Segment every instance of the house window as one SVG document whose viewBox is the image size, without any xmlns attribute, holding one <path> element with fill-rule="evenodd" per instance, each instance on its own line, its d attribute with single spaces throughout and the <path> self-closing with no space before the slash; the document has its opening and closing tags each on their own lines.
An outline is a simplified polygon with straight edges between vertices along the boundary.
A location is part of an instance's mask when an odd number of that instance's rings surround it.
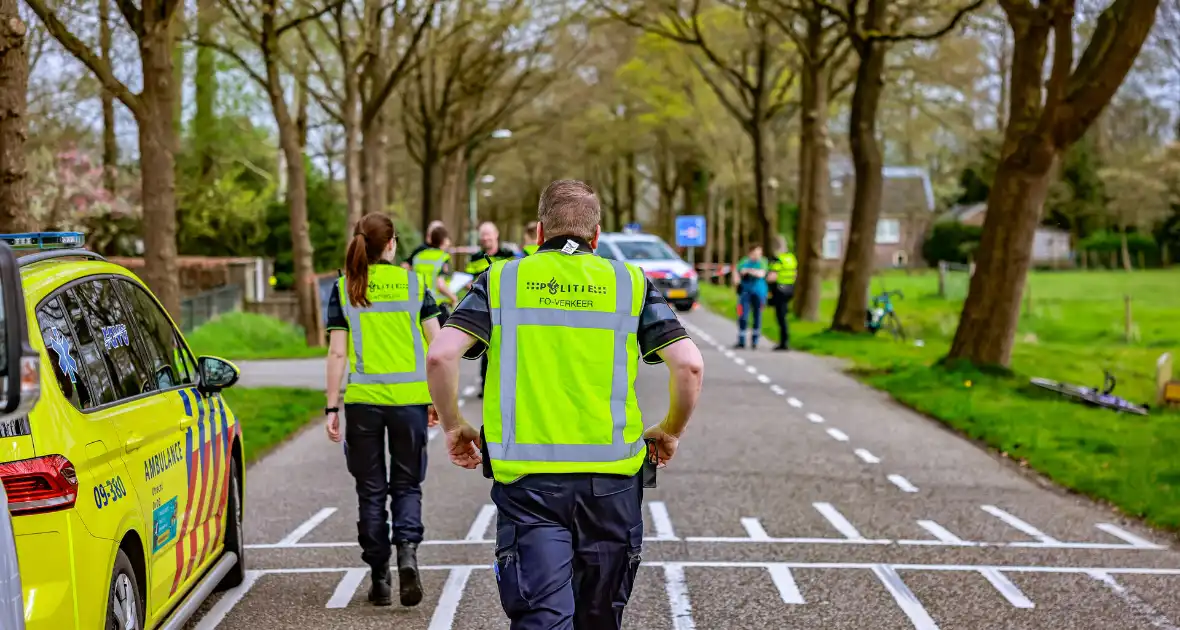
<svg viewBox="0 0 1180 630">
<path fill-rule="evenodd" d="M 830 225 L 824 235 L 822 247 L 822 255 L 824 259 L 831 260 L 839 259 L 842 253 L 843 229 L 833 229 Z"/>
<path fill-rule="evenodd" d="M 876 243 L 881 244 L 895 244 L 900 243 L 900 221 L 896 219 L 880 219 L 877 224 Z"/>
</svg>

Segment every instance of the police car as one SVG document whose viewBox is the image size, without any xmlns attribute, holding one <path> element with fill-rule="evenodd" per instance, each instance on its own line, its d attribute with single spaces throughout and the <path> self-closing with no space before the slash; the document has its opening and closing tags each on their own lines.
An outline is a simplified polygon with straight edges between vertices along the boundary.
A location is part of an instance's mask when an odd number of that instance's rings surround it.
<svg viewBox="0 0 1180 630">
<path fill-rule="evenodd" d="M 219 393 L 237 381 L 237 367 L 217 357 L 194 357 L 170 317 L 143 283 L 129 271 L 83 249 L 80 233 L 40 233 L 0 236 L 23 256 L 17 259 L 31 346 L 40 358 L 40 401 L 25 415 L 0 421 L 0 474 L 11 513 L 22 582 L 25 626 L 30 630 L 73 628 L 180 628 L 213 590 L 238 585 L 243 578 L 241 426 Z"/>
<path fill-rule="evenodd" d="M 602 233 L 595 253 L 602 257 L 626 261 L 640 267 L 656 289 L 679 311 L 690 311 L 700 295 L 697 272 L 673 251 L 660 237 L 651 234 L 633 233 Z"/>
</svg>

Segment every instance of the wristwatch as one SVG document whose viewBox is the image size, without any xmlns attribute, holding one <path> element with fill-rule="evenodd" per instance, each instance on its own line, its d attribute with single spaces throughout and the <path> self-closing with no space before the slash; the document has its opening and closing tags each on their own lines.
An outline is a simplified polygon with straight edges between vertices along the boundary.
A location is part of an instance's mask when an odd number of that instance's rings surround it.
<svg viewBox="0 0 1180 630">
<path fill-rule="evenodd" d="M 325 415 L 333 413 L 339 413 L 339 407 L 327 407 L 324 409 Z"/>
</svg>

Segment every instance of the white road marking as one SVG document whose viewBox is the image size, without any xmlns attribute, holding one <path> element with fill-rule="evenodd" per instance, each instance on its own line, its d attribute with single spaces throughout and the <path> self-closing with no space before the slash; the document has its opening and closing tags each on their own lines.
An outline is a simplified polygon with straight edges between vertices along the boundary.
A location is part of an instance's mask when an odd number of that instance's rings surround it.
<svg viewBox="0 0 1180 630">
<path fill-rule="evenodd" d="M 1129 532 L 1113 524 L 1107 523 L 1098 523 L 1095 527 L 1125 541 L 1135 547 L 1145 549 L 1166 549 L 1166 546 L 1158 545 Z"/>
<path fill-rule="evenodd" d="M 661 501 L 653 501 L 648 503 L 648 507 L 652 517 L 652 521 L 655 531 L 657 540 L 675 541 L 680 539 L 675 534 L 673 526 L 665 503 Z"/>
<path fill-rule="evenodd" d="M 849 436 L 838 429 L 834 428 L 828 428 L 826 431 L 829 436 L 838 441 L 843 442 L 849 442 Z"/>
<path fill-rule="evenodd" d="M 919 491 L 919 489 L 903 476 L 898 474 L 887 474 L 887 479 L 904 492 L 911 493 L 915 493 Z"/>
<path fill-rule="evenodd" d="M 965 541 L 960 538 L 934 521 L 926 520 L 918 520 L 917 524 L 931 534 L 941 542 L 959 545 L 965 544 Z"/>
<path fill-rule="evenodd" d="M 1061 542 L 1042 532 L 1030 524 L 1007 512 L 995 506 L 989 505 L 984 505 L 980 507 L 985 511 L 1003 521 L 1007 524 L 1038 540 L 1042 543 L 1053 545 Z"/>
<path fill-rule="evenodd" d="M 916 630 L 937 630 L 937 625 L 911 590 L 905 584 L 900 577 L 894 567 L 886 565 L 873 565 L 872 571 L 891 594 L 899 606 L 908 617 Z"/>
<path fill-rule="evenodd" d="M 724 355 L 728 358 L 733 358 L 735 357 L 735 353 L 731 350 L 726 350 L 724 351 Z"/>
<path fill-rule="evenodd" d="M 467 386 L 463 391 L 462 395 L 466 397 L 474 395 L 477 393 L 477 388 L 474 386 Z"/>
<path fill-rule="evenodd" d="M 341 578 L 333 594 L 327 603 L 326 608 L 333 609 L 345 608 L 351 601 L 361 583 L 370 571 L 363 569 L 349 569 Z"/>
<path fill-rule="evenodd" d="M 788 566 L 780 564 L 775 564 L 767 567 L 773 582 L 778 589 L 781 597 L 785 604 L 806 604 L 791 571 Z"/>
<path fill-rule="evenodd" d="M 906 542 L 881 539 L 816 538 L 769 538 L 765 540 L 756 540 L 746 536 L 744 537 L 688 537 L 684 539 L 688 542 L 713 543 L 764 543 L 797 545 L 820 544 L 855 545 L 883 545 L 902 544 Z M 1129 547 L 1121 546 L 1125 549 Z"/>
<path fill-rule="evenodd" d="M 828 503 L 817 502 L 813 503 L 813 507 L 839 532 L 847 539 L 852 540 L 863 540 L 864 536 L 832 505 Z"/>
<path fill-rule="evenodd" d="M 734 357 L 733 360 L 737 365 L 745 365 L 746 363 L 745 359 L 740 357 Z"/>
<path fill-rule="evenodd" d="M 807 414 L 807 419 L 813 423 L 824 423 L 824 418 L 818 414 L 812 412 Z"/>
<path fill-rule="evenodd" d="M 872 464 L 880 463 L 880 459 L 869 451 L 862 448 L 857 448 L 854 452 L 860 459 L 867 463 Z"/>
<path fill-rule="evenodd" d="M 758 518 L 743 517 L 740 522 L 751 540 L 764 541 L 769 541 L 771 538 L 761 524 Z"/>
<path fill-rule="evenodd" d="M 770 382 L 770 377 L 766 375 L 762 374 L 757 375 L 757 379 L 760 383 L 767 384 Z"/>
<path fill-rule="evenodd" d="M 437 426 L 433 427 L 428 427 L 428 442 L 433 440 L 441 431 L 440 427 Z"/>
<path fill-rule="evenodd" d="M 795 408 L 800 408 L 804 405 L 799 399 L 792 397 L 788 397 L 787 401 L 789 405 Z"/>
<path fill-rule="evenodd" d="M 753 366 L 748 366 L 746 369 L 747 372 L 751 374 L 755 374 L 757 373 L 757 369 Z"/>
<path fill-rule="evenodd" d="M 316 527 L 322 523 L 338 510 L 336 507 L 321 509 L 314 515 L 296 528 L 279 542 L 277 546 L 292 546 L 296 544 Z"/>
<path fill-rule="evenodd" d="M 785 395 L 785 390 L 777 385 L 772 385 L 770 388 L 773 393 L 780 396 Z"/>
<path fill-rule="evenodd" d="M 458 567 L 451 570 L 441 593 L 429 626 L 427 630 L 451 630 L 454 624 L 455 617 L 472 570 L 470 567 Z"/>
<path fill-rule="evenodd" d="M 1088 575 L 1106 586 L 1109 590 L 1130 607 L 1133 612 L 1154 627 L 1163 630 L 1178 630 L 1170 619 L 1147 602 L 1128 590 L 1120 584 L 1110 575 L 1110 571 L 1087 571 Z"/>
<path fill-rule="evenodd" d="M 683 566 L 675 563 L 663 564 L 666 582 L 665 586 L 674 630 L 695 630 L 695 623 L 693 619 L 686 579 Z"/>
<path fill-rule="evenodd" d="M 994 569 L 984 569 L 979 572 L 1009 601 L 1009 603 L 1016 608 L 1029 609 L 1035 608 L 1034 603 L 1026 597 L 1020 589 L 1008 578 L 998 570 Z"/>
<path fill-rule="evenodd" d="M 466 402 L 466 398 L 460 398 L 458 401 L 457 406 L 461 408 L 462 407 L 464 406 Z"/>
<path fill-rule="evenodd" d="M 226 591 L 201 619 L 194 630 L 215 630 L 236 605 L 242 600 L 261 576 L 263 572 L 255 570 L 247 570 L 242 583 L 238 586 Z"/>
<path fill-rule="evenodd" d="M 488 540 L 486 534 L 493 520 L 496 516 L 496 507 L 493 505 L 483 505 L 472 524 L 465 538 L 466 541 L 483 541 Z"/>
</svg>

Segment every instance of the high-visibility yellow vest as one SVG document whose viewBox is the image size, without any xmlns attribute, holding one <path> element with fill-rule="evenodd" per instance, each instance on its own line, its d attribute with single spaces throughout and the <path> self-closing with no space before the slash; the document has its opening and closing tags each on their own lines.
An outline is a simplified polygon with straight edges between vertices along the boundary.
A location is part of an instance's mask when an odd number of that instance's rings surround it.
<svg viewBox="0 0 1180 630">
<path fill-rule="evenodd" d="M 778 273 L 776 283 L 780 285 L 791 285 L 795 284 L 797 277 L 797 270 L 798 264 L 794 253 L 787 253 L 779 254 L 777 258 L 771 262 L 769 270 Z"/>
<path fill-rule="evenodd" d="M 370 265 L 367 296 L 371 303 L 368 307 L 354 307 L 348 298 L 346 277 L 339 280 L 341 304 L 349 323 L 349 377 L 343 402 L 382 405 L 406 405 L 429 404 L 430 400 L 426 379 L 425 360 L 427 345 L 420 321 L 420 314 L 424 297 L 423 282 L 418 274 L 409 272 L 398 265 Z"/>
<path fill-rule="evenodd" d="M 441 302 L 443 298 L 436 289 L 436 281 L 446 264 L 451 258 L 450 254 L 443 250 L 436 248 L 427 248 L 417 253 L 413 260 L 413 270 L 421 277 L 428 291 L 433 295 L 435 299 Z"/>
<path fill-rule="evenodd" d="M 484 438 L 495 480 L 508 484 L 524 475 L 544 473 L 589 473 L 633 475 L 640 470 L 645 452 L 642 417 L 634 387 L 640 357 L 637 336 L 638 320 L 644 301 L 645 280 L 641 269 L 632 265 L 591 255 L 548 251 L 540 255 L 494 263 L 487 276 L 492 325 L 484 403 Z"/>
<path fill-rule="evenodd" d="M 523 250 L 526 255 L 530 255 L 535 254 L 538 250 L 540 245 L 533 244 L 523 246 Z"/>
</svg>

